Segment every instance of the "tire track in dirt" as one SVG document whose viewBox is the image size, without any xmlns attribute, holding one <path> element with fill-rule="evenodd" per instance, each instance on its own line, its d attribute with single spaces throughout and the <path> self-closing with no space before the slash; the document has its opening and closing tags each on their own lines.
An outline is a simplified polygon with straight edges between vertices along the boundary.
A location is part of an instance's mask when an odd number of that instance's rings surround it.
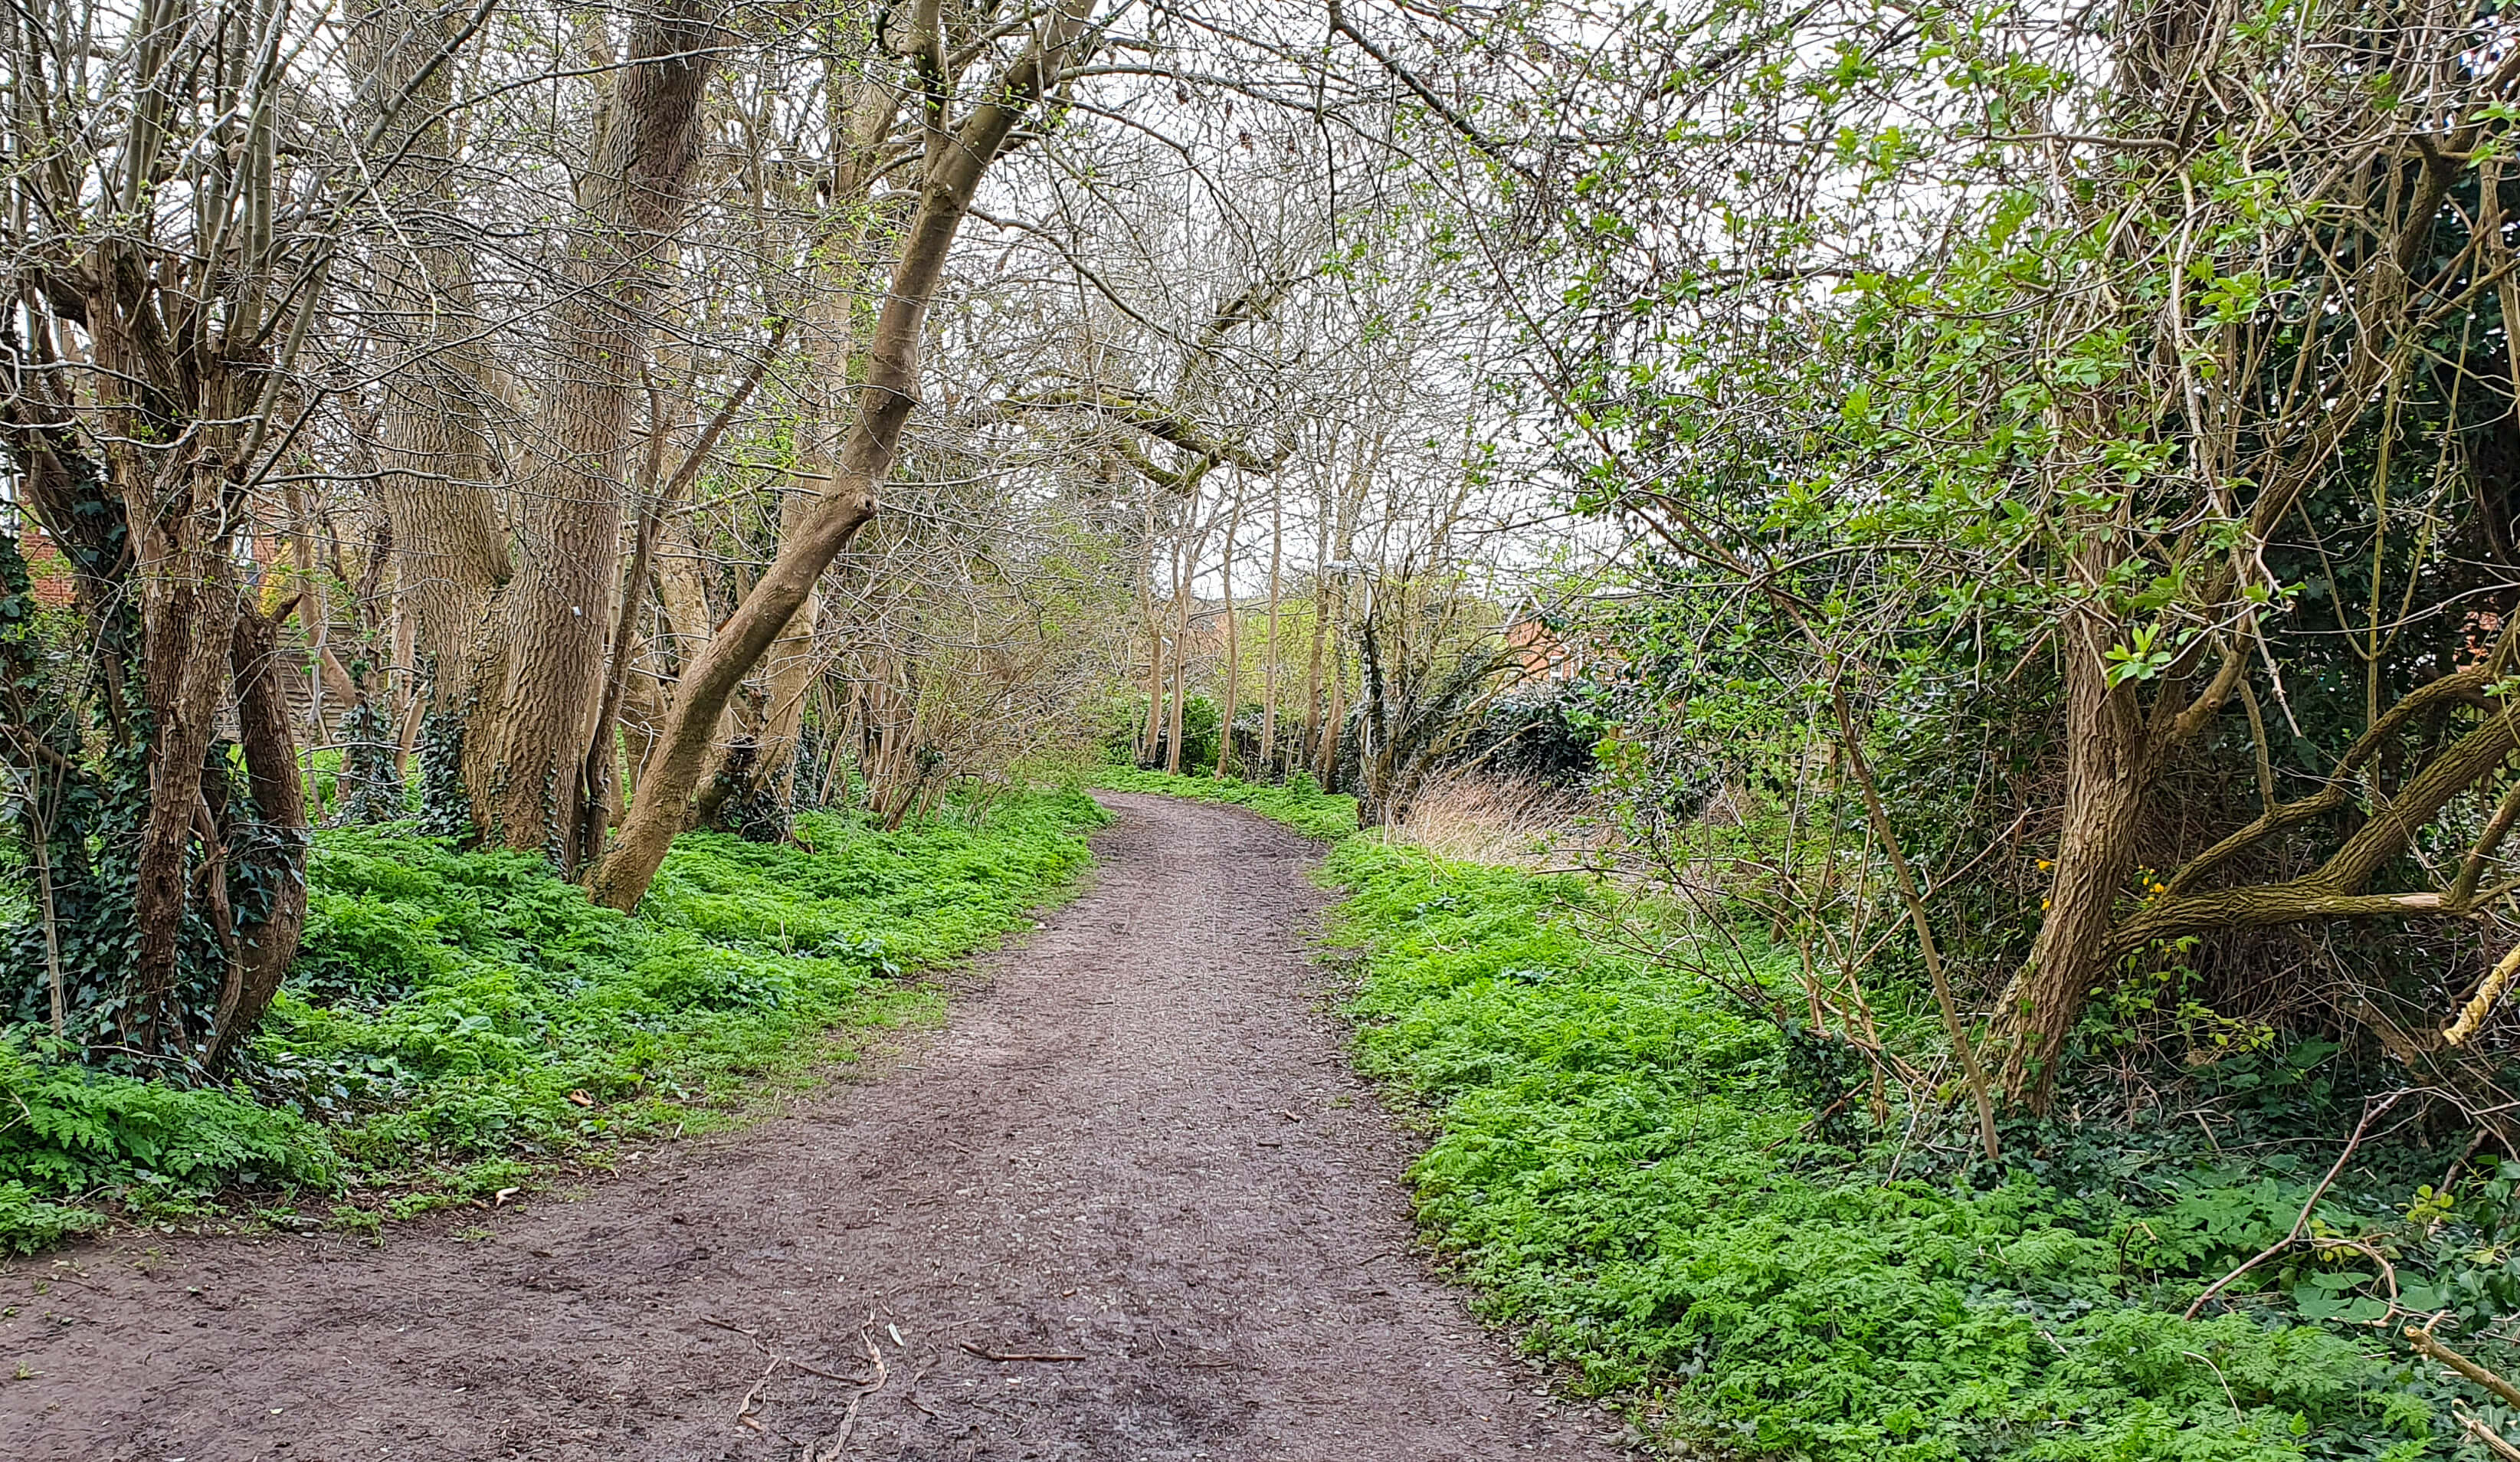
<svg viewBox="0 0 2520 1462">
<path fill-rule="evenodd" d="M 1114 794 L 1092 887 L 1023 945 L 994 958 L 947 1026 L 869 1080 L 836 1084 L 761 1126 L 646 1154 L 583 1197 L 391 1228 L 382 1252 L 343 1237 L 119 1240 L 1 1266 L 0 1444 L 8 1457 L 86 1462 L 382 1462 L 385 1459 L 1016 1459 L 1172 1462 L 1202 1458 L 1337 1462 L 1618 1457 L 1607 1417 L 1555 1403 L 1414 1254 L 1402 1176 L 1410 1150 L 1350 1069 L 1303 954 L 1325 896 L 1302 877 L 1314 845 L 1236 809 Z"/>
</svg>

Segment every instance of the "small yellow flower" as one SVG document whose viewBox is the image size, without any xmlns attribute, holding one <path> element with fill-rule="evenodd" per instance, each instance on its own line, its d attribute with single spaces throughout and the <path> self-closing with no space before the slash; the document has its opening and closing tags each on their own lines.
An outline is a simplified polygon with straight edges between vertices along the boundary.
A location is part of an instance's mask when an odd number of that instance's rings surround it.
<svg viewBox="0 0 2520 1462">
<path fill-rule="evenodd" d="M 2054 866 L 2052 860 L 2043 859 L 2039 859 L 2037 865 L 2041 871 L 2046 871 L 2050 870 Z"/>
</svg>

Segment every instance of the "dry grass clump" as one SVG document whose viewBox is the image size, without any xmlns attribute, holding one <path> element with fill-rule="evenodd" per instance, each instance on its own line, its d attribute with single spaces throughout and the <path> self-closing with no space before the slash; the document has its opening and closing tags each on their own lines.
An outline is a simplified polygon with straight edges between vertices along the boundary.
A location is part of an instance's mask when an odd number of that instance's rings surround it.
<svg viewBox="0 0 2520 1462">
<path fill-rule="evenodd" d="M 1591 845 L 1596 831 L 1586 825 L 1574 797 L 1520 780 L 1461 770 L 1430 781 L 1410 805 L 1406 815 L 1385 832 L 1388 838 L 1417 845 L 1449 859 L 1533 870 L 1569 866 Z"/>
</svg>

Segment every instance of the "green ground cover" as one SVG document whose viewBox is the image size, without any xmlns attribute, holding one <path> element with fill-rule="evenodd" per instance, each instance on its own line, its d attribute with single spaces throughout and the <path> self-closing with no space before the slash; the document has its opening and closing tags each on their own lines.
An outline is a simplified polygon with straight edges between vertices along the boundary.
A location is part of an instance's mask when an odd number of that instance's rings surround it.
<svg viewBox="0 0 2520 1462">
<path fill-rule="evenodd" d="M 309 934 L 289 984 L 227 1082 L 188 1086 L 76 1066 L 32 1029 L 0 1034 L 0 1248 L 32 1249 L 97 1225 L 117 1209 L 153 1216 L 209 1212 L 245 1194 L 264 1204 L 337 1203 L 339 1219 L 357 1227 L 512 1186 L 556 1161 L 600 1162 L 610 1145 L 738 1120 L 759 1092 L 800 1085 L 821 1063 L 852 1057 L 852 1032 L 936 1019 L 942 1001 L 914 976 L 985 947 L 1073 882 L 1089 860 L 1083 835 L 1106 819 L 1086 796 L 1066 792 L 1003 799 L 974 827 L 951 814 L 887 835 L 840 813 L 798 817 L 799 847 L 698 833 L 681 838 L 635 919 L 598 907 L 529 854 L 456 851 L 398 827 L 325 830 L 311 858 Z"/>
<path fill-rule="evenodd" d="M 1335 846 L 1325 876 L 1343 891 L 1331 937 L 1347 952 L 1360 1064 L 1422 1118 L 1430 1146 L 1412 1173 L 1428 1238 L 1480 1293 L 1480 1306 L 1588 1393 L 1616 1396 L 1649 1432 L 1723 1454 L 1828 1459 L 2099 1459 L 2486 1458 L 2455 1418 L 2458 1405 L 2509 1430 L 2520 1417 L 2413 1360 L 2392 1332 L 2405 1312 L 2452 1311 L 2443 1331 L 2507 1371 L 2512 1348 L 2482 1332 L 2510 1327 L 2516 1271 L 2500 1224 L 2520 1173 L 2511 1164 L 2458 1195 L 2340 1186 L 2320 1206 L 2315 1231 L 2353 1237 L 2393 1259 L 2403 1309 L 2392 1316 L 2377 1267 L 2353 1250 L 2298 1248 L 2242 1283 L 2234 1308 L 2180 1318 L 2203 1288 L 2286 1233 L 2340 1139 L 2327 1047 L 2306 1046 L 2232 1060 L 2227 1086 L 2270 1115 L 2299 1108 L 2315 1142 L 2219 1158 L 2204 1139 L 2054 1125 L 2011 1127 L 2001 1168 L 1966 1160 L 1964 1133 L 1938 1154 L 1822 1112 L 1828 1076 L 1811 1047 L 1738 998 L 1739 978 L 1786 978 L 1754 941 L 1739 951 L 1753 973 L 1720 980 L 1636 953 L 1635 911 L 1590 880 L 1462 864 L 1363 835 Z M 1233 799 L 1313 831 L 1330 820 L 1298 790 L 1285 801 Z M 1884 1013 L 1922 1030 L 1925 1010 L 1897 1011 Z"/>
</svg>

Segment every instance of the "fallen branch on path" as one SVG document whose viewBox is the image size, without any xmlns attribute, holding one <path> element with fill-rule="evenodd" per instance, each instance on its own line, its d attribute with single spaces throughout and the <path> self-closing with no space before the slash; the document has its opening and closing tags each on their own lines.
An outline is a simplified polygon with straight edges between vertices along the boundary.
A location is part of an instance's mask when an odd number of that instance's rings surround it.
<svg viewBox="0 0 2520 1462">
<path fill-rule="evenodd" d="M 967 1341 L 958 1343 L 961 1348 L 980 1358 L 1002 1362 L 1067 1362 L 1087 1359 L 1087 1355 L 1071 1353 L 1003 1353 L 992 1351 Z"/>
</svg>

